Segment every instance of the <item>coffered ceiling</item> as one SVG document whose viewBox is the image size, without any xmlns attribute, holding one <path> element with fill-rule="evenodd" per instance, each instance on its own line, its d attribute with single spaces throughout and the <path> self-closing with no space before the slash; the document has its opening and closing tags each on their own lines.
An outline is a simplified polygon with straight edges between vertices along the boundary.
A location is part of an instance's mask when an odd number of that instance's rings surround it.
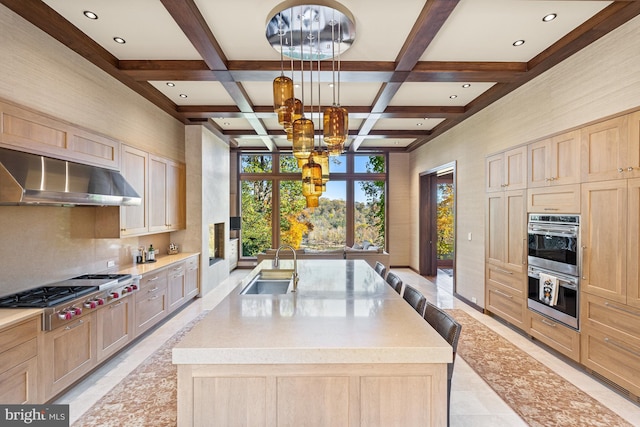
<svg viewBox="0 0 640 427">
<path fill-rule="evenodd" d="M 356 42 L 340 57 L 340 104 L 349 110 L 349 138 L 346 145 L 350 151 L 380 150 L 413 151 L 639 14 L 640 1 L 448 0 L 343 0 L 339 2 L 355 16 Z M 184 123 L 204 123 L 231 146 L 241 149 L 290 150 L 290 146 L 272 108 L 272 80 L 281 73 L 280 55 L 269 44 L 264 36 L 269 14 L 282 0 L 0 0 L 0 2 Z M 314 79 L 314 106 L 318 106 L 318 89 L 322 106 L 332 104 L 333 91 L 328 85 L 332 78 L 331 61 L 322 61 L 320 73 L 305 73 L 305 93 L 311 94 L 310 79 Z M 294 64 L 293 81 L 301 82 L 299 61 Z M 285 74 L 291 75 L 291 62 L 285 59 Z M 84 11 L 96 13 L 98 20 L 85 17 Z M 556 18 L 546 23 L 542 17 L 556 13 Z M 121 37 L 127 43 L 117 44 L 113 37 Z M 312 113 L 306 98 L 307 117 Z M 312 118 L 318 122 L 317 109 Z M 518 39 L 525 43 L 513 46 Z"/>
</svg>

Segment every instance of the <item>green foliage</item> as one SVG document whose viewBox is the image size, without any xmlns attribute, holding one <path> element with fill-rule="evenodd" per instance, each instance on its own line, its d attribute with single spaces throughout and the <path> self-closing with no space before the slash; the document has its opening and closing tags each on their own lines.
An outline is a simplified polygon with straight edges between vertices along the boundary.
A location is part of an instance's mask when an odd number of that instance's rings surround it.
<svg viewBox="0 0 640 427">
<path fill-rule="evenodd" d="M 384 247 L 385 231 L 385 181 L 361 181 L 359 184 L 367 199 L 367 207 L 356 205 L 356 212 L 361 212 L 364 221 L 359 223 L 356 217 L 355 231 L 356 242 L 361 242 L 367 240 L 379 246 Z M 383 173 L 385 166 L 385 156 L 370 156 L 366 165 L 366 172 Z M 370 229 L 374 229 L 377 233 L 373 236 Z"/>
<path fill-rule="evenodd" d="M 449 184 L 438 184 L 438 191 L 437 222 L 437 230 L 438 234 L 437 247 L 438 259 L 452 259 L 454 247 L 454 224 L 453 205 L 454 197 L 453 186 Z"/>
</svg>

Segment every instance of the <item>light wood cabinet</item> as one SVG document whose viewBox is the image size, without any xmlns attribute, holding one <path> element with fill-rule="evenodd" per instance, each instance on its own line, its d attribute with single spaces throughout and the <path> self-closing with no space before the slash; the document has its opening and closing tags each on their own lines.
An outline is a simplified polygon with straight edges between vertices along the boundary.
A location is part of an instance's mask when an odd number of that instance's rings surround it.
<svg viewBox="0 0 640 427">
<path fill-rule="evenodd" d="M 175 264 L 174 264 L 168 268 L 168 312 L 172 312 L 186 302 L 186 277 L 185 272 L 186 266 L 186 262 L 180 262 Z"/>
<path fill-rule="evenodd" d="M 629 124 L 630 116 L 626 115 L 601 122 L 582 128 L 581 133 L 581 176 L 582 182 L 590 182 L 633 177 L 640 173 L 638 169 L 639 161 L 637 152 L 638 141 L 630 141 L 630 135 Z"/>
<path fill-rule="evenodd" d="M 640 395 L 640 309 L 615 302 L 596 296 L 585 294 L 582 300 L 581 309 L 582 318 L 581 363 L 628 390 L 635 395 Z"/>
<path fill-rule="evenodd" d="M 149 159 L 150 168 L 149 169 L 150 176 L 149 199 L 149 232 L 160 232 L 171 231 L 185 228 L 185 176 L 184 165 L 180 163 L 156 156 L 151 155 Z"/>
<path fill-rule="evenodd" d="M 528 315 L 527 328 L 529 335 L 538 340 L 546 344 L 557 351 L 577 362 L 580 362 L 580 333 L 577 331 L 552 320 L 534 311 L 529 311 Z"/>
<path fill-rule="evenodd" d="M 0 401 L 4 404 L 16 404 L 39 403 L 38 380 L 38 347 L 37 338 L 39 330 L 39 318 L 35 317 L 6 328 L 0 331 Z"/>
<path fill-rule="evenodd" d="M 71 124 L 47 115 L 0 101 L 0 146 L 66 160 L 113 169 L 120 169 L 120 142 L 106 136 Z"/>
<path fill-rule="evenodd" d="M 580 131 L 573 131 L 527 145 L 528 157 L 528 180 L 527 184 L 528 188 L 564 185 L 580 183 Z"/>
<path fill-rule="evenodd" d="M 129 296 L 96 311 L 97 321 L 97 361 L 101 362 L 122 348 L 132 340 L 134 335 L 133 328 L 134 327 L 133 316 L 134 298 Z"/>
<path fill-rule="evenodd" d="M 485 274 L 486 278 L 485 285 L 485 308 L 490 312 L 499 316 L 503 319 L 525 331 L 527 330 L 526 324 L 527 309 L 525 287 L 525 276 L 520 273 L 516 273 L 487 264 Z"/>
<path fill-rule="evenodd" d="M 488 193 L 486 201 L 486 224 L 485 247 L 486 262 L 490 264 L 513 272 L 524 273 L 526 269 L 526 239 L 527 235 L 525 191 L 509 191 L 501 193 Z"/>
<path fill-rule="evenodd" d="M 538 187 L 527 190 L 527 211 L 531 213 L 548 213 L 552 214 L 561 213 L 568 213 L 579 214 L 581 208 L 580 203 L 581 189 L 580 184 L 547 187 Z"/>
<path fill-rule="evenodd" d="M 185 285 L 185 291 L 187 299 L 196 296 L 199 292 L 199 256 L 195 256 L 197 257 L 192 257 L 186 260 Z"/>
<path fill-rule="evenodd" d="M 492 192 L 510 190 L 517 190 L 526 189 L 527 183 L 527 147 L 523 146 L 518 148 L 513 149 L 487 157 L 486 162 L 486 192 Z"/>
<path fill-rule="evenodd" d="M 149 230 L 148 221 L 148 185 L 149 154 L 136 148 L 123 145 L 122 152 L 122 173 L 125 178 L 138 194 L 141 198 L 141 204 L 138 206 L 124 206 L 120 207 L 120 233 L 121 237 L 146 234 Z"/>
<path fill-rule="evenodd" d="M 627 277 L 627 215 L 628 203 L 627 184 L 626 180 L 613 180 L 586 184 L 582 185 L 582 213 L 581 228 L 582 248 L 581 291 L 600 296 L 626 304 Z"/>
<path fill-rule="evenodd" d="M 168 313 L 167 300 L 167 286 L 168 282 L 167 269 L 164 269 L 150 273 L 143 276 L 140 282 L 140 289 L 135 295 L 135 323 L 134 328 L 135 332 L 135 336 L 138 336 L 159 322 Z"/>
<path fill-rule="evenodd" d="M 49 400 L 61 392 L 94 368 L 97 363 L 96 326 L 96 312 L 83 316 L 78 320 L 71 322 L 67 325 L 42 334 L 42 353 L 47 356 L 39 358 L 40 365 L 39 376 L 43 380 L 44 394 L 44 401 Z"/>
</svg>

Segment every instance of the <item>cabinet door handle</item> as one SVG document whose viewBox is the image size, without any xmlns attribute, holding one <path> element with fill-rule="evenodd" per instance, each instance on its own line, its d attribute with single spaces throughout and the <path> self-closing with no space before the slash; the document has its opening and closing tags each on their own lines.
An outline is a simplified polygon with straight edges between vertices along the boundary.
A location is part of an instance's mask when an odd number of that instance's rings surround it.
<svg viewBox="0 0 640 427">
<path fill-rule="evenodd" d="M 70 325 L 65 327 L 65 330 L 70 330 L 78 327 L 82 325 L 84 322 L 83 320 L 79 320 L 75 325 Z"/>
<path fill-rule="evenodd" d="M 607 337 L 604 338 L 605 343 L 611 344 L 612 345 L 637 357 L 640 357 L 640 352 L 638 352 L 630 348 Z"/>
<path fill-rule="evenodd" d="M 618 172 L 621 173 L 623 172 L 623 168 L 618 168 Z"/>
<path fill-rule="evenodd" d="M 607 301 L 605 301 L 604 305 L 607 307 L 620 311 L 639 317 L 640 317 L 640 313 L 635 312 L 631 310 L 620 307 L 610 303 Z"/>
<path fill-rule="evenodd" d="M 553 327 L 555 328 L 557 325 L 556 323 L 549 321 L 543 318 L 541 321 L 548 326 Z"/>
<path fill-rule="evenodd" d="M 494 292 L 504 297 L 506 297 L 510 299 L 513 299 L 513 296 L 505 293 L 498 290 L 494 289 Z"/>
<path fill-rule="evenodd" d="M 120 301 L 114 304 L 109 305 L 109 309 L 112 309 L 123 304 L 123 301 Z"/>
<path fill-rule="evenodd" d="M 151 293 L 156 291 L 160 288 L 156 287 L 147 291 L 149 292 L 147 293 Z"/>
<path fill-rule="evenodd" d="M 629 172 L 633 171 L 634 168 L 630 166 L 630 167 L 627 168 L 627 171 L 631 171 Z"/>
<path fill-rule="evenodd" d="M 506 270 L 498 268 L 495 268 L 496 271 L 503 273 L 512 275 L 513 273 L 513 272 Z"/>
<path fill-rule="evenodd" d="M 585 273 L 584 262 L 584 252 L 585 252 L 587 248 L 586 246 L 582 246 L 581 248 L 582 250 L 580 254 L 580 269 L 581 269 L 583 273 L 582 278 L 583 280 L 587 280 L 587 278 L 584 273 Z"/>
<path fill-rule="evenodd" d="M 557 211 L 560 209 L 558 208 L 544 208 L 545 211 Z"/>
<path fill-rule="evenodd" d="M 523 248 L 522 265 L 526 265 L 527 261 L 528 245 L 528 240 L 527 238 L 523 238 Z"/>
<path fill-rule="evenodd" d="M 150 282 L 155 281 L 159 279 L 159 276 L 155 276 L 155 277 L 148 280 L 148 282 Z"/>
<path fill-rule="evenodd" d="M 160 296 L 156 295 L 150 298 L 148 298 L 148 301 L 151 301 L 156 299 Z"/>
</svg>

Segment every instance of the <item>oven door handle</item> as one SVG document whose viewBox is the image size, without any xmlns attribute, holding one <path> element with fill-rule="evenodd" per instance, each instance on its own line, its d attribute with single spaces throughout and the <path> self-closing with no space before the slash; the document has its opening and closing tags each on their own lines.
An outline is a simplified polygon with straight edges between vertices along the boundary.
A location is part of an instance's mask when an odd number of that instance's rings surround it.
<svg viewBox="0 0 640 427">
<path fill-rule="evenodd" d="M 570 279 L 566 276 L 557 273 L 553 273 L 549 272 L 548 274 L 552 275 L 558 278 L 558 282 L 559 286 L 567 288 L 578 291 L 578 284 L 573 282 L 577 279 Z M 534 278 L 539 279 L 540 271 L 529 271 L 527 276 Z"/>
<path fill-rule="evenodd" d="M 577 238 L 577 233 L 573 231 L 567 232 L 556 230 L 534 229 L 530 229 L 528 234 L 536 235 L 545 236 L 564 237 Z"/>
</svg>

